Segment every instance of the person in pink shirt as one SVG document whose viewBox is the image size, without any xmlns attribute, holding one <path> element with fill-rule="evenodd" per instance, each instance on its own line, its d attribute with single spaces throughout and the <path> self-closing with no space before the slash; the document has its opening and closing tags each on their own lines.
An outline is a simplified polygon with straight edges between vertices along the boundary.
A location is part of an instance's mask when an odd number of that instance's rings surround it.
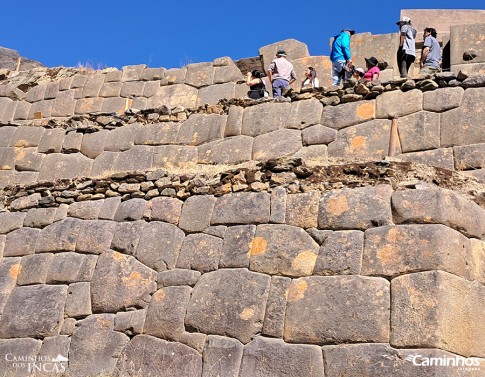
<svg viewBox="0 0 485 377">
<path fill-rule="evenodd" d="M 378 79 L 380 74 L 380 69 L 376 66 L 378 65 L 378 61 L 375 57 L 371 57 L 369 58 L 365 58 L 367 69 L 366 73 L 364 74 L 363 79 L 367 80 L 368 81 L 373 81 Z"/>
</svg>

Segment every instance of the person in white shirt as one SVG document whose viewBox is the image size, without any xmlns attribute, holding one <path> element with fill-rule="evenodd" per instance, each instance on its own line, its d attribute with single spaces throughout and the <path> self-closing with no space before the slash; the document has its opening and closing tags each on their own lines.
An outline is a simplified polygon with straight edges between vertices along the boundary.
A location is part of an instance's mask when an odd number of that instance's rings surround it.
<svg viewBox="0 0 485 377">
<path fill-rule="evenodd" d="M 305 71 L 305 78 L 302 83 L 302 90 L 305 89 L 320 87 L 318 78 L 316 77 L 317 75 L 315 68 L 311 67 L 308 67 Z"/>
</svg>

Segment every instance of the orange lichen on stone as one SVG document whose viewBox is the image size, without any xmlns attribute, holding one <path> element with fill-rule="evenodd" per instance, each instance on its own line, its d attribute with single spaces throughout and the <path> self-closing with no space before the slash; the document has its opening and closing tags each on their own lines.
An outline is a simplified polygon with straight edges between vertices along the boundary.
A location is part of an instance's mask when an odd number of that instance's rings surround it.
<svg viewBox="0 0 485 377">
<path fill-rule="evenodd" d="M 363 136 L 357 136 L 351 139 L 351 147 L 354 149 L 361 149 L 365 146 L 366 142 L 366 138 Z"/>
<path fill-rule="evenodd" d="M 347 197 L 343 194 L 337 197 L 328 199 L 327 212 L 330 214 L 336 216 L 340 215 L 350 209 L 347 199 Z"/>
<path fill-rule="evenodd" d="M 160 290 L 153 295 L 153 299 L 155 302 L 159 302 L 164 300 L 166 296 L 165 292 L 162 290 Z"/>
<path fill-rule="evenodd" d="M 364 119 L 374 118 L 375 116 L 375 107 L 373 103 L 371 102 L 367 103 L 366 101 L 358 106 L 356 110 L 356 114 L 359 118 Z"/>
<path fill-rule="evenodd" d="M 240 313 L 239 317 L 244 320 L 248 320 L 251 319 L 254 314 L 254 309 L 252 308 L 245 308 L 241 314 Z"/>
<path fill-rule="evenodd" d="M 11 267 L 9 271 L 10 277 L 13 279 L 17 279 L 17 278 L 20 272 L 21 268 L 22 267 L 18 264 L 16 264 Z"/>
<path fill-rule="evenodd" d="M 255 237 L 252 242 L 250 252 L 250 256 L 254 256 L 266 253 L 267 246 L 267 242 L 264 238 L 260 237 Z"/>
<path fill-rule="evenodd" d="M 29 142 L 25 140 L 21 140 L 23 139 L 19 140 L 14 144 L 14 147 L 20 148 L 24 148 L 29 146 Z"/>
<path fill-rule="evenodd" d="M 306 281 L 302 279 L 302 280 L 298 279 L 298 280 L 293 281 L 290 286 L 286 295 L 287 300 L 290 301 L 297 301 L 302 299 L 308 287 L 308 285 Z"/>
<path fill-rule="evenodd" d="M 299 271 L 303 274 L 307 275 L 311 275 L 313 271 L 317 257 L 317 255 L 311 251 L 307 250 L 299 253 L 292 263 L 292 268 Z"/>
</svg>

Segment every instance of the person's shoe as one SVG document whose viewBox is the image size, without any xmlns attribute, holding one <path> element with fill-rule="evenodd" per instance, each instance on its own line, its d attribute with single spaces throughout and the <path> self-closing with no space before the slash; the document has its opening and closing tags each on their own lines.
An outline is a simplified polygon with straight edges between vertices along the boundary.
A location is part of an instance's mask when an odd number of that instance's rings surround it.
<svg viewBox="0 0 485 377">
<path fill-rule="evenodd" d="M 284 88 L 282 91 L 282 96 L 285 97 L 290 94 L 291 94 L 292 90 L 291 88 Z"/>
</svg>

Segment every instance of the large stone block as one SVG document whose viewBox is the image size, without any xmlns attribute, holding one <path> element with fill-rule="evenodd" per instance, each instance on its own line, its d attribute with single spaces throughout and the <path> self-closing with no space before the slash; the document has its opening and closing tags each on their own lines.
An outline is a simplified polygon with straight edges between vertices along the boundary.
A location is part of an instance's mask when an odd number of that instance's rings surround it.
<svg viewBox="0 0 485 377">
<path fill-rule="evenodd" d="M 17 287 L 13 289 L 5 306 L 2 317 L 0 319 L 0 338 L 29 337 L 33 338 L 59 335 L 60 323 L 64 316 L 64 307 L 67 295 L 67 286 L 33 285 L 35 286 L 27 286 Z"/>
<path fill-rule="evenodd" d="M 218 377 L 222 376 L 231 377 L 239 377 L 239 370 L 243 353 L 243 346 L 238 340 L 213 335 L 215 336 L 208 336 L 208 338 L 203 351 L 203 364 L 202 377 Z"/>
<path fill-rule="evenodd" d="M 470 278 L 476 280 L 485 285 L 485 242 L 475 239 L 471 239 L 471 252 L 472 258 L 470 269 Z"/>
<path fill-rule="evenodd" d="M 244 135 L 253 136 L 253 137 L 271 132 L 281 128 L 285 128 L 288 124 L 288 122 L 292 108 L 290 103 L 265 103 L 258 105 L 252 106 L 245 109 L 243 114 L 242 127 L 241 133 Z"/>
<path fill-rule="evenodd" d="M 351 48 L 353 64 L 357 67 L 361 67 L 365 69 L 366 65 L 365 59 L 374 56 L 379 59 L 387 62 L 389 68 L 396 68 L 397 73 L 398 75 L 396 57 L 396 52 L 398 48 L 398 43 L 399 37 L 397 32 L 393 33 L 372 35 L 371 33 L 360 33 L 360 32 L 351 37 Z M 418 29 L 418 33 L 424 29 Z M 412 19 L 413 23 L 414 26 L 414 19 Z"/>
<path fill-rule="evenodd" d="M 196 63 L 187 65 L 187 72 L 184 83 L 198 88 L 214 84 L 214 79 L 215 69 L 210 62 L 205 62 L 203 63 Z"/>
<path fill-rule="evenodd" d="M 313 273 L 316 275 L 357 275 L 361 273 L 363 249 L 364 243 L 364 232 L 351 230 L 349 231 L 338 231 L 330 233 L 326 238 L 320 248 Z"/>
<path fill-rule="evenodd" d="M 275 159 L 292 155 L 302 148 L 301 132 L 299 130 L 281 129 L 279 130 L 273 131 L 266 134 L 257 136 L 254 140 L 252 158 L 255 160 L 262 160 Z"/>
<path fill-rule="evenodd" d="M 479 23 L 470 25 L 470 22 L 467 22 L 462 25 L 455 25 L 450 27 L 450 53 L 451 65 L 462 64 L 469 63 L 468 59 L 465 59 L 465 56 L 468 51 L 472 50 L 476 56 L 472 61 L 474 63 L 485 63 L 485 43 L 483 36 L 485 33 L 485 17 L 483 17 L 482 23 Z"/>
<path fill-rule="evenodd" d="M 108 130 L 101 130 L 101 131 L 93 133 L 88 134 L 84 134 L 81 143 L 80 152 L 87 157 L 91 159 L 94 159 L 100 155 L 104 150 L 109 132 Z"/>
<path fill-rule="evenodd" d="M 232 82 L 227 82 L 227 83 L 211 85 L 200 89 L 198 93 L 197 105 L 202 106 L 206 104 L 213 105 L 217 104 L 220 100 L 225 99 L 231 99 L 235 97 L 235 84 Z"/>
<path fill-rule="evenodd" d="M 89 220 L 94 220 L 98 218 L 99 214 L 104 202 L 103 200 L 98 200 L 94 201 L 75 202 L 68 206 L 67 215 L 70 217 Z"/>
<path fill-rule="evenodd" d="M 152 168 L 174 169 L 172 168 L 190 169 L 196 166 L 198 157 L 197 148 L 192 146 L 163 145 L 165 146 L 160 146 L 154 147 L 153 164 Z"/>
<path fill-rule="evenodd" d="M 82 377 L 90 375 L 113 375 L 118 358 L 123 348 L 130 341 L 129 337 L 113 330 L 114 326 L 114 314 L 102 314 L 100 315 L 93 315 L 82 321 L 75 331 L 71 338 L 71 343 L 69 353 L 69 376 L 76 377 Z"/>
<path fill-rule="evenodd" d="M 215 66 L 214 80 L 214 84 L 226 83 L 231 82 L 236 82 L 242 80 L 244 80 L 244 76 L 246 72 L 242 73 L 233 61 L 231 63 L 225 66 Z"/>
<path fill-rule="evenodd" d="M 398 90 L 384 93 L 377 97 L 376 108 L 376 118 L 387 118 L 394 115 L 401 116 L 408 115 L 423 110 L 423 93 L 419 90 L 416 89 L 405 92 Z"/>
<path fill-rule="evenodd" d="M 122 69 L 122 73 L 121 80 L 122 82 L 131 81 L 138 81 L 142 77 L 143 73 L 146 68 L 146 64 L 138 64 L 140 65 L 135 65 L 123 66 Z"/>
<path fill-rule="evenodd" d="M 10 141 L 9 146 L 14 147 L 24 148 L 31 147 L 37 147 L 45 131 L 45 129 L 41 127 L 29 126 L 18 126 L 16 130 Z"/>
<path fill-rule="evenodd" d="M 15 288 L 20 271 L 21 262 L 21 258 L 0 258 L 0 313 L 2 313 L 4 309 L 12 290 Z"/>
<path fill-rule="evenodd" d="M 302 132 L 302 140 L 304 146 L 310 145 L 323 144 L 328 144 L 336 139 L 337 135 L 337 131 L 328 127 L 319 124 L 306 128 Z"/>
<path fill-rule="evenodd" d="M 29 116 L 30 112 L 30 109 L 32 106 L 29 102 L 25 101 L 18 101 L 14 116 L 14 120 L 27 120 Z"/>
<path fill-rule="evenodd" d="M 424 111 L 403 117 L 398 120 L 398 127 L 399 137 L 401 145 L 401 149 L 403 153 L 408 152 L 419 151 L 437 148 L 440 144 L 440 118 L 439 114 Z"/>
<path fill-rule="evenodd" d="M 120 96 L 130 98 L 143 96 L 145 86 L 145 82 L 137 81 L 132 81 L 130 82 L 124 82 L 121 89 Z"/>
<path fill-rule="evenodd" d="M 132 148 L 134 144 L 135 136 L 141 127 L 139 124 L 134 123 L 132 124 L 124 125 L 113 130 L 109 131 L 104 148 L 105 151 L 112 151 L 117 152 L 124 151 L 128 150 Z"/>
<path fill-rule="evenodd" d="M 116 313 L 114 330 L 122 332 L 129 336 L 133 336 L 142 333 L 147 311 L 146 309 L 141 309 L 143 310 L 138 310 L 126 312 L 120 312 Z"/>
<path fill-rule="evenodd" d="M 319 246 L 304 230 L 293 226 L 276 225 L 259 225 L 252 243 L 250 253 L 250 269 L 254 271 L 260 272 L 271 275 L 282 275 L 299 277 L 311 275 L 317 258 Z"/>
<path fill-rule="evenodd" d="M 318 277 L 314 276 L 293 280 L 288 291 L 288 303 L 286 311 L 284 337 L 285 341 L 293 343 L 334 344 L 353 342 L 387 342 L 389 338 L 390 300 L 389 282 L 381 278 L 370 278 L 358 276 L 340 276 Z"/>
<path fill-rule="evenodd" d="M 445 225 L 458 230 L 468 236 L 479 238 L 485 237 L 485 224 L 483 220 L 485 217 L 485 210 L 475 203 L 464 198 L 458 194 L 452 191 L 441 189 L 428 188 L 424 189 L 397 191 L 392 195 L 392 204 L 394 212 L 394 220 L 396 224 L 405 223 L 437 223 Z M 464 212 L 468 215 L 463 216 Z"/>
<path fill-rule="evenodd" d="M 94 220 L 90 221 L 82 221 L 75 250 L 81 253 L 96 254 L 100 254 L 110 249 L 111 242 L 112 242 L 115 225 L 113 222 L 104 220 Z"/>
<path fill-rule="evenodd" d="M 50 264 L 46 279 L 46 283 L 72 283 L 80 281 L 90 280 L 90 275 L 92 275 L 92 271 L 89 271 L 96 262 L 96 256 L 89 256 L 70 252 L 65 253 L 59 253 L 55 255 Z"/>
<path fill-rule="evenodd" d="M 239 377 L 268 376 L 279 376 L 298 377 L 302 376 L 315 377 L 320 377 L 324 375 L 324 364 L 321 350 L 318 346 L 304 345 L 292 345 L 284 343 L 283 340 L 258 337 L 249 344 L 245 346 L 241 366 Z"/>
<path fill-rule="evenodd" d="M 39 171 L 42 161 L 45 155 L 37 152 L 37 148 L 21 148 L 17 153 L 15 163 L 15 170 L 20 171 Z"/>
<path fill-rule="evenodd" d="M 64 141 L 62 146 L 62 150 L 60 150 L 64 153 L 75 153 L 79 152 L 81 147 L 83 135 L 82 133 L 74 131 L 71 131 L 66 133 Z"/>
<path fill-rule="evenodd" d="M 328 153 L 330 157 L 336 157 L 360 159 L 381 159 L 388 154 L 391 125 L 391 120 L 386 120 L 378 119 L 357 125 L 349 127 L 338 132 L 336 140 L 328 145 Z M 398 151 L 401 149 L 398 146 Z"/>
<path fill-rule="evenodd" d="M 91 308 L 90 287 L 90 283 L 86 282 L 77 282 L 69 285 L 68 292 L 65 309 L 65 315 L 72 318 L 80 318 L 88 316 L 92 314 Z"/>
<path fill-rule="evenodd" d="M 197 282 L 201 275 L 201 273 L 197 271 L 182 269 L 175 269 L 164 271 L 159 273 L 158 276 L 157 284 L 159 288 L 163 287 L 174 286 L 189 286 L 193 287 Z"/>
<path fill-rule="evenodd" d="M 427 151 L 414 152 L 402 154 L 396 156 L 404 161 L 409 161 L 442 168 L 452 170 L 454 169 L 453 148 L 441 148 Z"/>
<path fill-rule="evenodd" d="M 54 129 L 49 129 L 45 131 L 39 143 L 38 148 L 38 153 L 60 153 L 61 151 L 65 136 L 65 130 L 58 128 L 52 128 Z"/>
<path fill-rule="evenodd" d="M 136 248 L 135 257 L 145 265 L 157 271 L 163 271 L 175 268 L 178 256 L 184 240 L 184 233 L 174 225 L 154 221 L 147 224 L 142 228 L 138 244 Z"/>
<path fill-rule="evenodd" d="M 227 122 L 225 130 L 224 137 L 237 136 L 241 134 L 243 114 L 245 108 L 238 106 L 230 106 L 228 111 L 228 115 Z"/>
<path fill-rule="evenodd" d="M 67 179 L 88 177 L 91 171 L 93 161 L 80 153 L 68 154 L 62 154 L 54 153 L 46 156 L 43 160 L 40 169 L 39 176 L 39 180 L 44 180 L 51 181 L 57 179 Z"/>
<path fill-rule="evenodd" d="M 286 221 L 286 207 L 287 195 L 286 190 L 283 186 L 278 186 L 273 188 L 271 192 L 271 199 L 270 218 L 270 222 L 273 223 L 284 224 Z"/>
<path fill-rule="evenodd" d="M 224 224 L 222 225 L 233 224 L 256 224 L 268 222 L 270 214 L 270 195 L 267 193 L 262 193 L 245 192 L 241 193 L 232 193 L 217 198 L 212 212 L 211 225 Z"/>
<path fill-rule="evenodd" d="M 16 127 L 10 126 L 4 126 L 0 127 L 0 147 L 7 147 L 10 145 L 10 141 L 15 133 L 16 131 Z"/>
<path fill-rule="evenodd" d="M 115 159 L 113 169 L 118 172 L 143 171 L 151 169 L 153 165 L 154 153 L 154 149 L 155 147 L 139 145 L 135 145 L 129 150 L 120 153 Z"/>
<path fill-rule="evenodd" d="M 350 103 L 346 103 L 338 106 L 327 106 L 323 108 L 321 120 L 321 124 L 327 127 L 338 130 L 374 119 L 375 119 L 376 109 L 376 103 L 375 99 L 370 101 L 359 101 Z"/>
<path fill-rule="evenodd" d="M 229 336 L 237 339 L 244 343 L 248 343 L 254 335 L 261 331 L 264 316 L 265 302 L 269 293 L 270 280 L 269 276 L 248 271 L 244 269 L 225 269 L 204 274 L 199 280 L 193 290 L 188 307 L 185 321 L 186 325 L 202 333 Z"/>
<path fill-rule="evenodd" d="M 20 148 L 6 147 L 0 147 L 0 169 L 3 170 L 14 170 L 15 168 L 15 163 L 16 155 L 20 152 L 21 152 Z"/>
<path fill-rule="evenodd" d="M 219 268 L 236 267 L 240 267 L 245 268 L 249 267 L 249 254 L 256 230 L 256 225 L 241 225 L 239 226 L 228 227 L 224 236 L 224 240 L 221 257 L 219 263 Z"/>
<path fill-rule="evenodd" d="M 120 97 L 121 89 L 124 83 L 120 82 L 105 82 L 101 87 L 99 94 L 99 96 L 104 98 L 109 97 Z"/>
<path fill-rule="evenodd" d="M 185 345 L 179 343 L 169 342 L 146 335 L 136 335 L 123 350 L 117 365 L 117 371 L 115 376 L 119 377 L 130 376 L 144 376 L 148 377 L 152 376 L 167 377 L 175 376 L 196 377 L 201 376 L 202 366 L 202 356 L 195 350 Z"/>
<path fill-rule="evenodd" d="M 132 257 L 115 252 L 108 252 L 99 256 L 98 260 L 91 284 L 91 292 L 93 312 L 115 312 L 134 307 L 137 308 L 145 308 L 148 304 L 150 299 L 149 297 L 156 289 L 156 273 L 152 270 L 136 260 Z"/>
<path fill-rule="evenodd" d="M 80 220 L 69 218 L 55 223 L 48 226 L 43 229 L 40 234 L 36 246 L 36 252 L 49 252 L 70 251 L 74 251 L 76 244 L 78 235 L 80 230 L 81 222 Z"/>
<path fill-rule="evenodd" d="M 250 161 L 252 157 L 251 154 L 254 139 L 248 136 L 240 135 L 210 142 L 198 147 L 198 163 L 215 164 L 238 164 L 243 162 Z"/>
<path fill-rule="evenodd" d="M 152 124 L 140 125 L 136 131 L 136 135 L 134 140 L 135 144 L 152 145 L 175 144 L 177 141 L 177 136 L 179 132 L 181 124 L 178 122 L 164 122 L 162 123 L 156 123 Z"/>
<path fill-rule="evenodd" d="M 169 197 L 159 197 L 149 201 L 146 207 L 144 217 L 150 220 L 156 220 L 165 222 L 177 225 L 179 221 L 181 213 L 183 202 L 178 199 Z"/>
<path fill-rule="evenodd" d="M 92 98 L 88 98 L 82 99 L 77 99 L 74 113 L 82 115 L 82 114 L 97 113 L 102 111 L 103 103 L 105 99 L 101 97 L 96 97 Z"/>
<path fill-rule="evenodd" d="M 273 276 L 271 279 L 271 285 L 268 300 L 266 307 L 266 311 L 262 330 L 262 334 L 265 335 L 282 339 L 284 331 L 284 323 L 287 301 L 287 293 L 291 282 L 290 278 L 278 276 Z"/>
<path fill-rule="evenodd" d="M 191 288 L 186 286 L 180 286 L 178 287 L 169 287 L 163 288 L 154 293 L 147 310 L 146 318 L 143 333 L 165 339 L 178 341 L 185 330 L 184 321 L 188 303 L 190 298 Z"/>
<path fill-rule="evenodd" d="M 453 109 L 441 114 L 441 146 L 444 147 L 456 145 L 464 145 L 485 142 L 485 110 L 479 106 L 477 108 L 477 103 L 481 103 L 485 101 L 485 88 L 472 88 L 466 90 L 463 99 L 461 106 L 459 108 Z"/>
<path fill-rule="evenodd" d="M 54 254 L 45 253 L 39 254 L 26 256 L 22 258 L 20 266 L 20 272 L 17 279 L 17 284 L 20 285 L 45 284 L 47 280 L 47 276 Z"/>
<path fill-rule="evenodd" d="M 184 202 L 179 223 L 179 227 L 186 232 L 200 232 L 210 226 L 211 222 L 212 213 L 217 199 L 212 196 L 207 196 L 191 196 Z"/>
<path fill-rule="evenodd" d="M 34 254 L 35 250 L 35 247 L 40 231 L 39 229 L 27 228 L 21 228 L 11 232 L 6 236 L 6 240 L 4 249 L 3 256 L 8 257 L 29 255 L 30 254 Z"/>
<path fill-rule="evenodd" d="M 0 98 L 0 120 L 3 124 L 7 124 L 9 123 L 14 119 L 18 102 L 19 101 L 13 101 L 8 98 Z"/>
<path fill-rule="evenodd" d="M 96 74 L 92 75 L 88 75 L 85 85 L 84 85 L 82 93 L 82 97 L 86 98 L 91 97 L 98 97 L 100 90 L 104 83 L 105 77 L 105 75 L 99 74 Z"/>
<path fill-rule="evenodd" d="M 419 225 L 407 225 L 390 226 L 368 229 L 365 233 L 365 243 L 363 261 L 362 274 L 393 277 L 399 275 L 412 272 L 430 270 L 443 270 L 466 278 L 470 278 L 471 252 L 471 245 L 469 240 L 457 231 L 439 224 Z"/>
<path fill-rule="evenodd" d="M 264 46 L 259 49 L 259 54 L 261 57 L 265 71 L 267 69 L 271 61 L 276 58 L 276 54 L 278 50 L 283 49 L 287 54 L 288 59 L 290 60 L 308 57 L 310 56 L 307 45 L 297 40 L 293 39 L 289 39 L 281 41 L 275 43 Z"/>
<path fill-rule="evenodd" d="M 143 199 L 137 198 L 133 198 L 135 199 L 130 199 L 121 203 L 116 212 L 114 218 L 115 221 L 134 221 L 142 219 L 146 209 L 146 204 L 147 202 Z"/>
<path fill-rule="evenodd" d="M 43 100 L 47 86 L 46 84 L 40 84 L 42 85 L 37 85 L 31 88 L 27 93 L 25 100 L 32 103 L 33 102 L 37 102 Z"/>
<path fill-rule="evenodd" d="M 320 197 L 320 192 L 310 192 L 308 193 L 287 195 L 286 200 L 286 215 L 285 213 L 286 224 L 304 228 L 309 228 L 316 227 L 317 225 L 318 210 Z"/>
<path fill-rule="evenodd" d="M 443 88 L 439 90 L 425 92 L 423 96 L 423 109 L 434 112 L 443 112 L 455 108 L 459 107 L 461 103 L 463 98 L 464 92 L 463 88 L 459 87 L 455 87 L 453 88 Z"/>
<path fill-rule="evenodd" d="M 126 222 L 118 223 L 115 228 L 111 248 L 122 253 L 130 255 L 134 255 L 139 242 L 141 233 L 144 227 L 147 223 L 144 221 L 136 221 L 132 223 Z"/>
<path fill-rule="evenodd" d="M 107 98 L 103 99 L 102 103 L 101 112 L 105 113 L 118 114 L 122 114 L 131 107 L 133 101 L 132 99 L 124 98 L 112 97 L 114 98 Z"/>
<path fill-rule="evenodd" d="M 485 293 L 485 287 L 477 282 L 470 282 L 449 273 L 440 271 L 425 272 L 409 274 L 393 279 L 391 284 L 392 294 L 391 344 L 398 348 L 408 347 L 439 348 L 465 356 L 474 356 L 483 357 L 485 353 L 485 324 L 481 319 L 485 314 L 485 306 L 482 298 Z"/>
<path fill-rule="evenodd" d="M 291 103 L 291 109 L 290 118 L 287 127 L 290 128 L 303 129 L 316 124 L 320 123 L 322 115 L 323 107 L 321 103 L 315 98 L 312 98 L 308 100 L 298 101 Z"/>
<path fill-rule="evenodd" d="M 187 70 L 186 66 L 181 68 L 174 68 L 166 70 L 162 79 L 161 80 L 161 85 L 167 85 L 180 84 L 184 82 L 186 76 Z"/>
<path fill-rule="evenodd" d="M 457 146 L 453 147 L 453 153 L 455 160 L 455 168 L 458 170 L 464 170 L 485 168 L 485 144 L 472 144 L 474 145 L 461 146 Z"/>
<path fill-rule="evenodd" d="M 192 114 L 182 125 L 178 134 L 177 141 L 178 143 L 188 145 L 198 145 L 215 140 L 220 139 L 224 137 L 224 131 L 226 124 L 227 116 L 214 114 Z"/>
<path fill-rule="evenodd" d="M 388 225 L 392 223 L 391 204 L 392 187 L 388 185 L 379 185 L 375 187 L 365 187 L 354 189 L 346 189 L 339 191 L 331 191 L 322 195 L 319 211 L 318 226 L 321 229 L 359 229 L 364 230 L 376 226 Z"/>
<path fill-rule="evenodd" d="M 28 370 L 32 365 L 31 363 L 19 362 L 16 358 L 25 357 L 35 357 L 38 353 L 42 345 L 42 341 L 38 339 L 32 339 L 26 338 L 24 339 L 4 339 L 0 340 L 0 354 L 4 355 L 4 357 L 0 358 L 0 368 L 5 377 L 26 377 L 32 374 Z"/>
<path fill-rule="evenodd" d="M 148 99 L 147 106 L 149 108 L 158 108 L 164 105 L 168 106 L 169 108 L 173 108 L 177 106 L 182 106 L 187 108 L 191 108 L 196 106 L 198 95 L 198 90 L 191 86 L 184 84 L 176 84 L 174 85 L 162 86 L 158 89 L 156 94 Z"/>
<path fill-rule="evenodd" d="M 177 261 L 176 268 L 193 269 L 203 273 L 215 270 L 218 268 L 223 243 L 222 239 L 211 235 L 203 234 L 189 234 L 184 240 Z"/>
<path fill-rule="evenodd" d="M 25 212 L 0 212 L 0 234 L 6 234 L 14 230 L 22 227 L 26 214 Z"/>
</svg>

